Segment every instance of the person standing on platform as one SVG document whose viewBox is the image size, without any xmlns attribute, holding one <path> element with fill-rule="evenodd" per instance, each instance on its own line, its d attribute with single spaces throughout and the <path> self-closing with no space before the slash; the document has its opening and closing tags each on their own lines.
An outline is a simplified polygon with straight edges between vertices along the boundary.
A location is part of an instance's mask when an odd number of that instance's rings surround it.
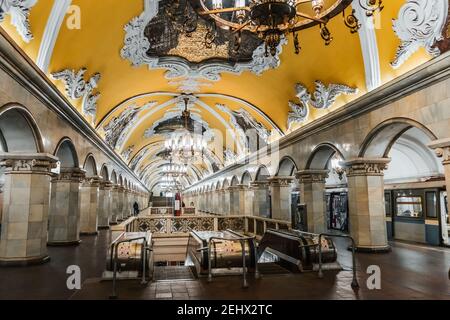
<svg viewBox="0 0 450 320">
<path fill-rule="evenodd" d="M 134 210 L 134 214 L 136 217 L 139 213 L 139 206 L 137 202 L 134 202 L 133 206 Z"/>
</svg>

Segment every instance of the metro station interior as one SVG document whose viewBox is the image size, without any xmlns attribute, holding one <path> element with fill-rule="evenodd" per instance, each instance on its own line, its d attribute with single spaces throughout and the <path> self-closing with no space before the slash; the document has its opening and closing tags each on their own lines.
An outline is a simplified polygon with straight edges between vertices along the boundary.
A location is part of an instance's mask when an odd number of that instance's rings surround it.
<svg viewBox="0 0 450 320">
<path fill-rule="evenodd" d="M 0 300 L 87 300 L 120 299 L 145 300 L 328 300 L 405 299 L 450 300 L 450 225 L 447 193 L 450 187 L 450 9 L 448 0 L 101 0 L 0 0 Z"/>
</svg>

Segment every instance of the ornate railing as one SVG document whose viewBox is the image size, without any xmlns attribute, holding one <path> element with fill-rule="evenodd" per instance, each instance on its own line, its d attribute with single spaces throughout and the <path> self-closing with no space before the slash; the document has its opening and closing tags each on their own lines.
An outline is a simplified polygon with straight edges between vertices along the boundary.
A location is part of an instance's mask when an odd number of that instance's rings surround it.
<svg viewBox="0 0 450 320">
<path fill-rule="evenodd" d="M 129 219 L 114 228 L 130 232 L 143 232 L 150 231 L 156 236 L 179 235 L 187 235 L 191 230 L 204 231 L 221 231 L 229 229 L 240 232 L 261 237 L 268 228 L 277 229 L 289 229 L 291 226 L 290 222 L 283 221 L 259 217 L 249 216 L 228 216 L 206 215 L 193 215 L 176 217 L 165 215 L 152 215 L 148 216 L 143 215 Z"/>
</svg>

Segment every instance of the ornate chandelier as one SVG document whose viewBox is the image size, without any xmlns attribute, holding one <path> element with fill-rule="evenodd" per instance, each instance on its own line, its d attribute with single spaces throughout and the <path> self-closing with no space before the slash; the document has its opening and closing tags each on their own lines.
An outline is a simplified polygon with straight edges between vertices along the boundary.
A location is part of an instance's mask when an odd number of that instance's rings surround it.
<svg viewBox="0 0 450 320">
<path fill-rule="evenodd" d="M 188 108 L 189 98 L 185 98 L 185 108 L 182 113 L 182 117 L 184 121 L 184 128 L 174 131 L 165 142 L 165 149 L 172 159 L 179 163 L 186 164 L 192 162 L 201 161 L 203 158 L 204 152 L 207 147 L 207 143 L 202 134 L 190 132 L 188 124 L 192 122 Z"/>
<path fill-rule="evenodd" d="M 178 177 L 182 176 L 187 175 L 187 169 L 188 169 L 186 164 L 176 164 L 171 163 L 163 165 L 162 169 L 162 173 L 165 175 L 173 177 Z"/>
<path fill-rule="evenodd" d="M 177 190 L 181 188 L 181 185 L 179 181 L 173 177 L 169 176 L 166 176 L 162 177 L 160 182 L 160 186 L 162 189 L 173 190 Z"/>
<path fill-rule="evenodd" d="M 332 40 L 331 33 L 327 27 L 328 21 L 342 12 L 345 25 L 350 29 L 351 33 L 357 32 L 360 27 L 360 23 L 354 14 L 354 10 L 346 17 L 345 10 L 351 4 L 353 0 L 190 0 L 199 15 L 210 21 L 214 22 L 217 27 L 232 31 L 236 38 L 234 42 L 236 46 L 234 50 L 238 51 L 241 43 L 241 35 L 245 31 L 255 34 L 265 43 L 266 55 L 276 55 L 277 49 L 283 37 L 292 33 L 296 55 L 300 52 L 300 46 L 298 38 L 298 31 L 319 25 L 320 34 L 326 45 L 330 44 Z M 359 4 L 366 12 L 366 16 L 372 16 L 374 12 L 383 10 L 382 0 L 359 0 Z M 215 40 L 207 39 L 211 43 Z"/>
</svg>

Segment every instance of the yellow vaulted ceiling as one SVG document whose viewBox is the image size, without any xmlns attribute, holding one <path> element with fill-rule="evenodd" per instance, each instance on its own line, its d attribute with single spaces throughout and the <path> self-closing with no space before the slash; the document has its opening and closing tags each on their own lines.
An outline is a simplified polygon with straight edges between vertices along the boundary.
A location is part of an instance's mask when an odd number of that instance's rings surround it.
<svg viewBox="0 0 450 320">
<path fill-rule="evenodd" d="M 299 32 L 301 52 L 295 56 L 291 36 L 280 57 L 282 63 L 278 68 L 266 71 L 261 75 L 245 72 L 239 75 L 223 73 L 220 81 L 210 82 L 208 86 L 202 86 L 200 94 L 212 94 L 199 99 L 229 123 L 230 117 L 215 107 L 217 103 L 225 104 L 232 110 L 245 109 L 259 122 L 270 130 L 280 130 L 282 134 L 287 134 L 288 100 L 298 102 L 296 98 L 295 83 L 302 83 L 313 93 L 315 79 L 327 84 L 340 83 L 360 89 L 358 94 L 339 97 L 334 105 L 328 110 L 312 109 L 308 122 L 312 121 L 367 92 L 363 55 L 358 34 L 352 34 L 342 21 L 342 16 L 338 15 L 327 25 L 333 35 L 333 41 L 329 46 L 325 46 L 317 27 Z M 95 92 L 102 93 L 98 101 L 96 126 L 103 135 L 102 126 L 121 114 L 130 105 L 141 107 L 152 100 L 158 106 L 182 93 L 165 78 L 166 69 L 150 69 L 146 66 L 132 67 L 130 61 L 122 59 L 120 52 L 124 45 L 124 26 L 144 11 L 144 0 L 74 0 L 70 2 L 81 9 L 81 29 L 69 29 L 64 21 L 56 39 L 47 74 L 67 69 L 87 69 L 86 78 L 100 72 L 101 79 Z M 424 50 L 420 49 L 398 69 L 393 69 L 390 64 L 400 43 L 392 28 L 392 19 L 396 19 L 404 0 L 384 1 L 384 10 L 376 18 L 376 33 L 382 83 L 389 81 L 431 58 Z M 29 44 L 23 41 L 7 17 L 1 25 L 31 58 L 36 61 L 48 18 L 56 0 L 38 0 L 30 14 L 30 24 L 34 38 Z M 144 132 L 175 105 L 171 104 L 149 116 L 149 109 L 138 114 L 144 119 L 134 126 L 119 153 L 134 145 L 129 162 L 144 148 L 161 138 L 155 137 L 144 138 Z M 211 112 L 196 105 L 201 111 L 202 118 L 211 128 L 226 134 L 226 127 Z M 52 80 L 60 91 L 66 94 L 63 81 Z M 81 112 L 81 100 L 71 100 L 75 108 Z M 143 167 L 152 159 L 151 155 L 139 166 Z M 230 100 L 227 96 L 239 98 L 239 102 Z M 151 93 L 161 93 L 150 96 L 144 96 Z"/>
</svg>

